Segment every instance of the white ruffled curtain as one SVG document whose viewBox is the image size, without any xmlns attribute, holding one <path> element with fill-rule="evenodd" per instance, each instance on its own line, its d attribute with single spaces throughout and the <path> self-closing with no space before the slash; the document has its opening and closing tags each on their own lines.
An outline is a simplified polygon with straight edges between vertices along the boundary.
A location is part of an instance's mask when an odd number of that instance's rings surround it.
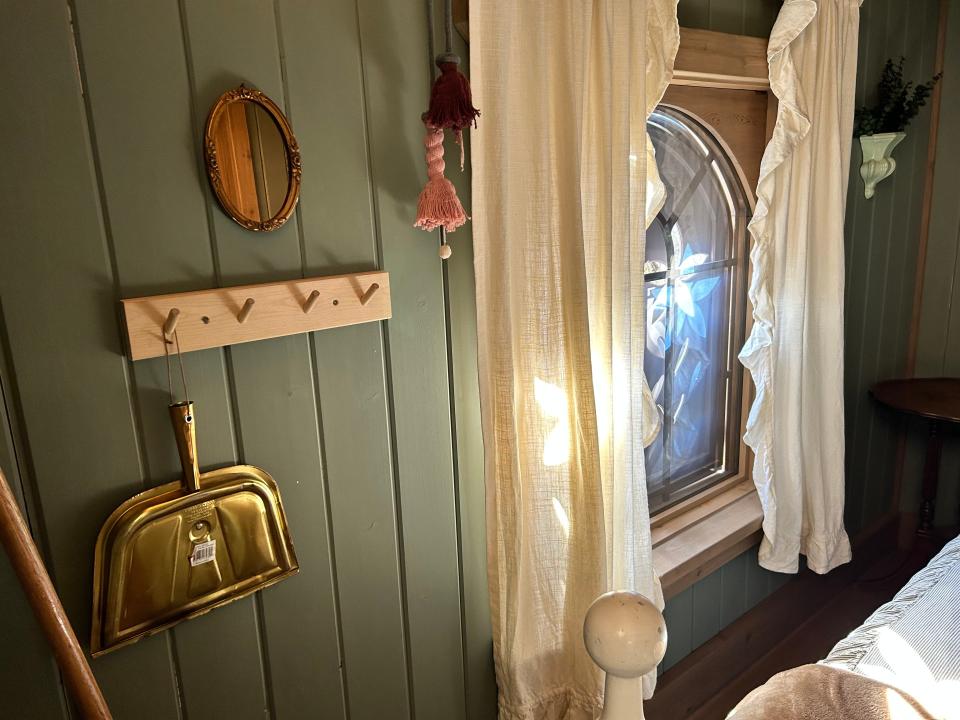
<svg viewBox="0 0 960 720">
<path fill-rule="evenodd" d="M 587 608 L 600 593 L 613 588 L 638 590 L 663 605 L 653 568 L 642 443 L 656 433 L 656 412 L 643 373 L 645 319 L 643 277 L 646 228 L 664 198 L 645 124 L 669 82 L 679 38 L 675 0 L 553 0 L 549 2 L 471 0 L 471 81 L 483 121 L 472 135 L 473 200 L 481 404 L 486 463 L 489 586 L 501 719 L 594 718 L 602 700 L 602 678 L 583 648 L 582 625 Z"/>
<path fill-rule="evenodd" d="M 799 553 L 806 555 L 808 567 L 821 574 L 851 560 L 850 546 L 843 524 L 844 492 L 843 318 L 844 275 L 844 214 L 851 147 L 860 4 L 857 0 L 785 0 L 771 35 L 768 48 L 771 88 L 780 101 L 774 134 L 763 156 L 754 217 L 749 227 L 753 240 L 750 294 L 755 325 L 739 357 L 753 377 L 757 392 L 744 437 L 755 453 L 753 474 L 764 511 L 760 564 L 770 570 L 792 573 L 798 570 Z"/>
</svg>

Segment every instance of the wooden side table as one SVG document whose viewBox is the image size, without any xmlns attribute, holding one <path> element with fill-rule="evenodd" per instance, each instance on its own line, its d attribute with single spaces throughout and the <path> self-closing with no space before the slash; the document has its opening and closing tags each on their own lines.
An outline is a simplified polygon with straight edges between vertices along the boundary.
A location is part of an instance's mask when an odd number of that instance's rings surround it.
<svg viewBox="0 0 960 720">
<path fill-rule="evenodd" d="M 875 384 L 870 392 L 877 401 L 899 412 L 922 417 L 928 420 L 928 440 L 923 474 L 922 493 L 917 534 L 926 540 L 932 540 L 934 511 L 939 480 L 939 473 L 942 445 L 942 425 L 949 423 L 960 423 L 960 378 L 912 378 L 886 381 Z"/>
</svg>

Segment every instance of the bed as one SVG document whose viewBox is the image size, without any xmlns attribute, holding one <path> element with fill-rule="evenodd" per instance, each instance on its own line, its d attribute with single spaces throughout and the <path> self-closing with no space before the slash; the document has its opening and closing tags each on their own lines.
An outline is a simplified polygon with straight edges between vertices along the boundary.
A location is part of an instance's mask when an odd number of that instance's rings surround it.
<svg viewBox="0 0 960 720">
<path fill-rule="evenodd" d="M 883 605 L 841 642 L 818 664 L 793 669 L 778 675 L 746 697 L 729 716 L 734 720 L 751 720 L 775 716 L 780 719 L 844 717 L 855 718 L 960 718 L 960 540 L 959 536 L 951 541 L 887 603 Z"/>
<path fill-rule="evenodd" d="M 939 683 L 957 681 L 960 677 L 960 536 L 951 541 L 887 603 L 883 605 L 845 639 L 838 643 L 821 663 L 861 674 L 906 689 L 922 678 Z"/>
</svg>

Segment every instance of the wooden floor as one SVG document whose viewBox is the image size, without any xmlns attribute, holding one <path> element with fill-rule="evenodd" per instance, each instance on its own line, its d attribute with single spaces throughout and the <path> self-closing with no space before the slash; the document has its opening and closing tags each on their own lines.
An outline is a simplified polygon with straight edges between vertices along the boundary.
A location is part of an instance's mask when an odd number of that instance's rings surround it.
<svg viewBox="0 0 960 720">
<path fill-rule="evenodd" d="M 891 598 L 913 574 L 925 565 L 932 553 L 930 548 L 908 552 L 885 548 L 872 553 L 866 561 L 839 569 L 825 576 L 803 573 L 696 651 L 664 675 L 653 700 L 648 703 L 645 714 L 649 720 L 722 720 L 745 695 L 778 672 L 822 659 L 836 643 L 865 620 L 876 608 Z"/>
</svg>

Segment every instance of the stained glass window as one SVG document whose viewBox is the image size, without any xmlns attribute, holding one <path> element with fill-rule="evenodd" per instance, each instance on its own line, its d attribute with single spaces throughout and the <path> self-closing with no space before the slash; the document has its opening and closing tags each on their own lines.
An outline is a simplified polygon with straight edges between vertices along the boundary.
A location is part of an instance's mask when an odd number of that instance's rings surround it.
<svg viewBox="0 0 960 720">
<path fill-rule="evenodd" d="M 738 472 L 742 371 L 736 357 L 743 340 L 745 319 L 746 229 L 750 209 L 736 171 L 722 147 L 705 127 L 683 112 L 660 105 L 647 124 L 654 145 L 660 174 L 667 191 L 665 204 L 647 232 L 645 274 L 647 309 L 647 336 L 644 370 L 662 419 L 661 432 L 645 453 L 650 511 L 655 512 Z"/>
</svg>

